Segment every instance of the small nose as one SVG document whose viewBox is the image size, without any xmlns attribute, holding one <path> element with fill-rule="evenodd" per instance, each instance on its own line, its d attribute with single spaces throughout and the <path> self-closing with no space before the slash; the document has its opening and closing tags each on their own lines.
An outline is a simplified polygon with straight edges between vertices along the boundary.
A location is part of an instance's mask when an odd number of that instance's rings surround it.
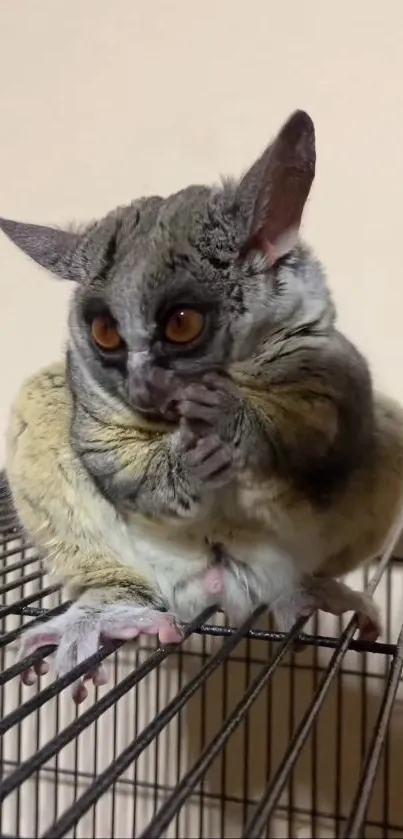
<svg viewBox="0 0 403 839">
<path fill-rule="evenodd" d="M 167 370 L 156 364 L 154 359 L 146 352 L 130 353 L 128 360 L 128 394 L 130 403 L 139 410 L 150 412 L 161 411 L 170 399 L 175 381 L 175 377 L 172 371 Z"/>
</svg>

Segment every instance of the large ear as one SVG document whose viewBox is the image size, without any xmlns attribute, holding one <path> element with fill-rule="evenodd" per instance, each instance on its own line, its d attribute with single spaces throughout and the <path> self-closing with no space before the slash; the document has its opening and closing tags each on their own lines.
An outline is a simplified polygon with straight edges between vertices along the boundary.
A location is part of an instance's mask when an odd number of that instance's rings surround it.
<svg viewBox="0 0 403 839">
<path fill-rule="evenodd" d="M 303 211 L 314 178 L 316 158 L 314 125 L 308 114 L 299 110 L 292 114 L 280 131 L 276 138 L 242 180 L 237 191 L 237 204 L 248 225 L 248 235 L 241 249 L 241 255 L 245 255 L 253 250 L 258 250 L 264 253 L 270 265 L 274 264 L 279 258 L 289 252 L 297 243 Z"/>
<path fill-rule="evenodd" d="M 75 233 L 34 224 L 24 223 L 6 219 L 0 218 L 0 229 L 26 254 L 43 267 L 63 279 L 79 281 L 88 279 L 86 261 L 80 258 L 80 244 L 81 236 Z"/>
</svg>

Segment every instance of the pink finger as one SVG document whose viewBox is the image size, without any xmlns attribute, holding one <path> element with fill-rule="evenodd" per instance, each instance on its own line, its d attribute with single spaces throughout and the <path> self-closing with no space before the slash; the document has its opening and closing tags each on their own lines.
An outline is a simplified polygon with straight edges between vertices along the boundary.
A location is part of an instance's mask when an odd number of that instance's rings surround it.
<svg viewBox="0 0 403 839">
<path fill-rule="evenodd" d="M 220 388 L 224 389 L 226 385 L 230 380 L 230 378 L 226 376 L 214 372 L 210 372 L 203 375 L 203 382 L 209 385 L 214 388 Z"/>
<path fill-rule="evenodd" d="M 186 400 L 197 402 L 204 405 L 211 406 L 216 406 L 219 404 L 220 398 L 219 394 L 214 390 L 210 390 L 203 385 L 202 386 L 196 385 L 191 385 L 185 388 L 183 393 Z"/>
</svg>

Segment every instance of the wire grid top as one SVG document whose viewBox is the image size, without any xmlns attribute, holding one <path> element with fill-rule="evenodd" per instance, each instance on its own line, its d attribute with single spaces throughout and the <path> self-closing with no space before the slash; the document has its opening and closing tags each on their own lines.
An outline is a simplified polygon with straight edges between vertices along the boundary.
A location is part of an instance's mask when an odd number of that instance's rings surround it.
<svg viewBox="0 0 403 839">
<path fill-rule="evenodd" d="M 39 655 L 38 651 L 17 664 L 14 648 L 23 626 L 64 609 L 57 586 L 46 581 L 40 560 L 17 523 L 6 515 L 3 499 L 0 494 L 0 555 L 3 559 L 0 614 L 2 663 L 1 776 L 0 792 L 2 836 L 130 836 L 134 837 L 183 836 L 331 836 L 356 837 L 366 835 L 403 836 L 403 811 L 390 800 L 395 762 L 388 737 L 403 664 L 403 630 L 391 640 L 392 567 L 385 573 L 387 639 L 375 644 L 354 641 L 354 618 L 335 635 L 302 633 L 300 624 L 287 636 L 263 626 L 260 608 L 239 628 L 227 626 L 208 609 L 187 627 L 184 643 L 158 648 L 140 642 L 135 648 L 115 643 L 60 679 L 44 678 L 36 689 L 21 688 L 17 677 Z M 103 659 L 108 663 L 115 684 L 96 691 L 79 711 L 74 710 L 68 688 L 77 677 Z M 343 707 L 343 681 L 349 678 L 359 679 L 360 702 L 359 745 L 354 748 L 353 719 Z M 330 738 L 335 742 L 328 765 L 334 778 L 332 802 L 322 803 L 321 742 Z M 309 777 L 304 801 L 299 802 L 298 767 L 310 747 Z M 350 760 L 355 762 L 354 780 L 345 795 L 341 778 Z M 320 734 L 321 714 L 333 693 L 334 709 Z M 298 635 L 308 649 L 296 655 L 292 648 Z M 368 683 L 376 679 L 376 710 Z M 367 816 L 375 796 L 377 800 L 376 817 Z M 211 724 L 212 710 L 217 718 L 217 703 L 221 707 L 214 729 Z M 257 783 L 255 776 L 258 762 L 263 766 Z M 380 580 L 382 568 L 377 567 L 373 581 Z M 370 658 L 380 665 L 371 671 Z M 281 743 L 274 747 L 283 726 Z M 312 682 L 307 694 L 306 677 Z M 257 739 L 255 719 L 260 721 Z M 354 655 L 355 669 L 348 663 Z M 371 703 L 372 720 L 366 710 Z M 393 821 L 392 804 L 397 815 Z"/>
</svg>

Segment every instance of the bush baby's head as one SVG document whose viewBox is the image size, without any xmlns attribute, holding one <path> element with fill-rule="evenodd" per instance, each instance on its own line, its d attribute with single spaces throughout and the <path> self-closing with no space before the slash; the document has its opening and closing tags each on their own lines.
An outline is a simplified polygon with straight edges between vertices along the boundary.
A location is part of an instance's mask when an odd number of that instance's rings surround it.
<svg viewBox="0 0 403 839">
<path fill-rule="evenodd" d="M 266 343 L 303 330 L 326 330 L 333 324 L 334 310 L 319 263 L 299 240 L 301 219 L 315 174 L 315 136 L 313 122 L 305 112 L 296 110 L 255 164 L 239 181 L 226 181 L 218 187 L 191 186 L 167 198 L 157 197 L 142 198 L 77 231 L 63 230 L 1 219 L 0 226 L 6 235 L 36 262 L 60 278 L 76 282 L 77 286 L 71 302 L 69 321 L 69 352 L 74 364 L 86 371 L 86 380 L 96 382 L 107 393 L 136 407 L 138 380 L 151 365 L 169 369 L 185 377 L 198 375 L 210 369 L 226 369 L 234 362 L 255 358 L 265 352 Z"/>
</svg>

